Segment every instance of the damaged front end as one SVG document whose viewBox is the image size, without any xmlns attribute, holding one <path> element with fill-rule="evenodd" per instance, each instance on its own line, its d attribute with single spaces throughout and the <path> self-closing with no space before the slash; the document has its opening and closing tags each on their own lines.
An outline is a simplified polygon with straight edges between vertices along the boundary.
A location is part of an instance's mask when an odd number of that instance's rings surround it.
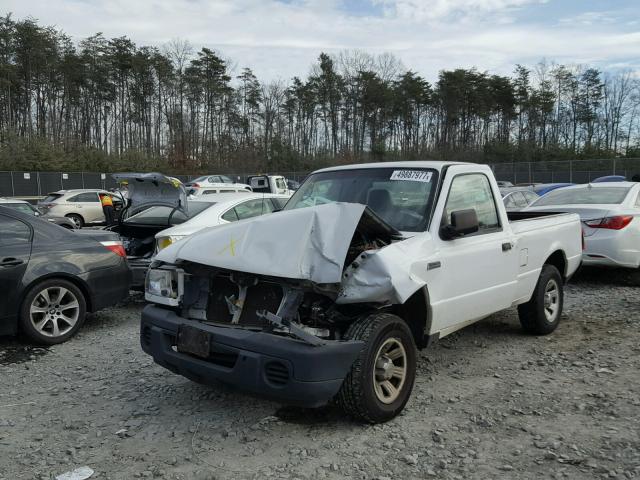
<svg viewBox="0 0 640 480">
<path fill-rule="evenodd" d="M 146 279 L 146 300 L 164 306 L 148 305 L 143 312 L 141 328 L 141 345 L 158 363 L 175 372 L 200 382 L 223 381 L 244 389 L 306 406 L 321 406 L 334 396 L 363 346 L 363 342 L 346 340 L 345 333 L 351 324 L 363 315 L 391 306 L 390 295 L 378 298 L 379 284 L 369 291 L 361 285 L 360 271 L 378 264 L 370 257 L 390 246 L 402 244 L 401 235 L 364 206 L 355 204 L 329 204 L 305 209 L 286 211 L 206 231 L 165 249 L 157 257 Z"/>
<path fill-rule="evenodd" d="M 383 307 L 390 303 L 388 298 L 358 298 L 352 282 L 360 277 L 356 273 L 371 261 L 367 258 L 377 251 L 401 239 L 401 235 L 364 206 L 352 204 L 335 204 L 298 211 L 285 212 L 272 216 L 271 222 L 252 222 L 248 225 L 236 224 L 237 229 L 221 228 L 191 240 L 195 246 L 184 243 L 178 252 L 163 252 L 157 257 L 159 264 L 173 253 L 171 265 L 176 267 L 181 279 L 173 282 L 182 286 L 179 297 L 171 298 L 147 291 L 148 301 L 177 307 L 182 317 L 216 325 L 238 326 L 255 329 L 279 335 L 289 335 L 312 345 L 319 345 L 324 340 L 341 340 L 343 332 L 353 320 L 364 313 Z M 291 241 L 280 236 L 269 246 L 268 232 L 254 226 L 258 223 L 270 226 L 270 232 L 290 231 Z M 288 253 L 288 262 L 266 263 L 262 251 L 271 251 L 271 256 L 284 257 Z M 207 258 L 208 265 L 201 258 L 205 250 L 222 252 L 218 260 Z M 244 263 L 242 271 L 230 269 L 238 263 L 238 257 Z M 325 219 L 333 220 L 331 228 L 326 231 Z M 286 213 L 297 213 L 290 223 Z M 218 238 L 229 243 L 216 245 Z M 299 239 L 306 231 L 307 239 Z M 291 228 L 297 228 L 300 232 L 291 232 Z M 342 234 L 338 242 L 335 234 Z M 283 223 L 281 230 L 276 223 Z"/>
</svg>

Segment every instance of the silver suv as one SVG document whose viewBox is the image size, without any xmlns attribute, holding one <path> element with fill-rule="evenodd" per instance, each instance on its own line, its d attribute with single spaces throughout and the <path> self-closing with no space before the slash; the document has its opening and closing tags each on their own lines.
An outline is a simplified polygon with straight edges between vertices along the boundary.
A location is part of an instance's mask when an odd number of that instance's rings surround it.
<svg viewBox="0 0 640 480">
<path fill-rule="evenodd" d="M 64 216 L 72 220 L 79 229 L 86 224 L 105 223 L 105 218 L 99 196 L 99 194 L 105 194 L 111 196 L 113 200 L 114 209 L 117 211 L 121 209 L 123 205 L 122 199 L 116 194 L 104 190 L 96 189 L 75 189 L 71 190 L 62 190 L 48 194 L 46 198 L 39 202 L 38 205 L 47 214 L 59 216 Z"/>
</svg>

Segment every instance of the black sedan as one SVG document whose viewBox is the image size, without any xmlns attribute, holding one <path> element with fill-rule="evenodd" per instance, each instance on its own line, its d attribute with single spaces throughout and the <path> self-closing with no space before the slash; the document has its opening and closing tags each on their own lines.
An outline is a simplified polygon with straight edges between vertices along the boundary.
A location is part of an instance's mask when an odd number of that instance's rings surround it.
<svg viewBox="0 0 640 480">
<path fill-rule="evenodd" d="M 68 230 L 26 214 L 0 206 L 0 335 L 10 335 L 20 332 L 36 343 L 53 344 L 64 342 L 76 333 L 83 323 L 87 312 L 93 312 L 114 304 L 128 295 L 131 274 L 125 256 L 124 249 L 116 234 L 103 231 Z"/>
</svg>

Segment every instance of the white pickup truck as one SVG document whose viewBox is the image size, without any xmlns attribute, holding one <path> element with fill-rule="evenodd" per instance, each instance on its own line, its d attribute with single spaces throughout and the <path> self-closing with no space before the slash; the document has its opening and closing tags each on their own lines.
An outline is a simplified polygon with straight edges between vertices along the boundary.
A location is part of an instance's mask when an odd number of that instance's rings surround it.
<svg viewBox="0 0 640 480">
<path fill-rule="evenodd" d="M 517 306 L 523 330 L 533 334 L 548 334 L 557 328 L 563 308 L 563 286 L 581 262 L 582 240 L 581 222 L 576 214 L 506 212 L 489 166 L 444 162 L 416 161 L 343 166 L 321 170 L 310 175 L 288 202 L 283 211 L 203 231 L 160 252 L 146 278 L 146 299 L 152 303 L 143 310 L 141 321 L 141 346 L 160 365 L 202 384 L 219 381 L 293 405 L 320 406 L 334 399 L 350 414 L 371 423 L 390 420 L 403 409 L 411 393 L 416 372 L 416 349 L 503 309 Z"/>
</svg>

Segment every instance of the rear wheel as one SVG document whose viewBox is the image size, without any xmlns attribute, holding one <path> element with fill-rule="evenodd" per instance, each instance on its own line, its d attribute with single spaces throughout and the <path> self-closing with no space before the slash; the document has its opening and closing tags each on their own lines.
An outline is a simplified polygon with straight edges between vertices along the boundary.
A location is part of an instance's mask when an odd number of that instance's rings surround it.
<svg viewBox="0 0 640 480">
<path fill-rule="evenodd" d="M 560 321 L 563 307 L 563 284 L 562 277 L 556 267 L 552 265 L 545 264 L 543 267 L 532 297 L 527 303 L 518 306 L 518 311 L 521 324 L 523 328 L 526 332 L 538 335 L 545 335 L 554 331 L 557 327 Z"/>
<path fill-rule="evenodd" d="M 82 228 L 84 225 L 84 221 L 83 217 L 77 214 L 69 214 L 65 216 L 72 220 L 76 226 L 78 228 Z"/>
<path fill-rule="evenodd" d="M 351 325 L 345 335 L 346 339 L 363 341 L 365 345 L 346 378 L 338 395 L 338 402 L 345 411 L 358 419 L 371 423 L 385 422 L 399 414 L 405 406 L 409 398 L 414 384 L 416 368 L 416 349 L 411 332 L 405 322 L 395 315 L 384 313 L 376 313 L 363 318 Z"/>
<path fill-rule="evenodd" d="M 22 305 L 19 319 L 21 331 L 33 341 L 40 344 L 50 345 L 64 342 L 76 333 L 83 323 L 86 315 L 86 301 L 83 294 L 77 286 L 67 280 L 59 279 L 49 279 L 31 288 L 25 298 Z"/>
</svg>

